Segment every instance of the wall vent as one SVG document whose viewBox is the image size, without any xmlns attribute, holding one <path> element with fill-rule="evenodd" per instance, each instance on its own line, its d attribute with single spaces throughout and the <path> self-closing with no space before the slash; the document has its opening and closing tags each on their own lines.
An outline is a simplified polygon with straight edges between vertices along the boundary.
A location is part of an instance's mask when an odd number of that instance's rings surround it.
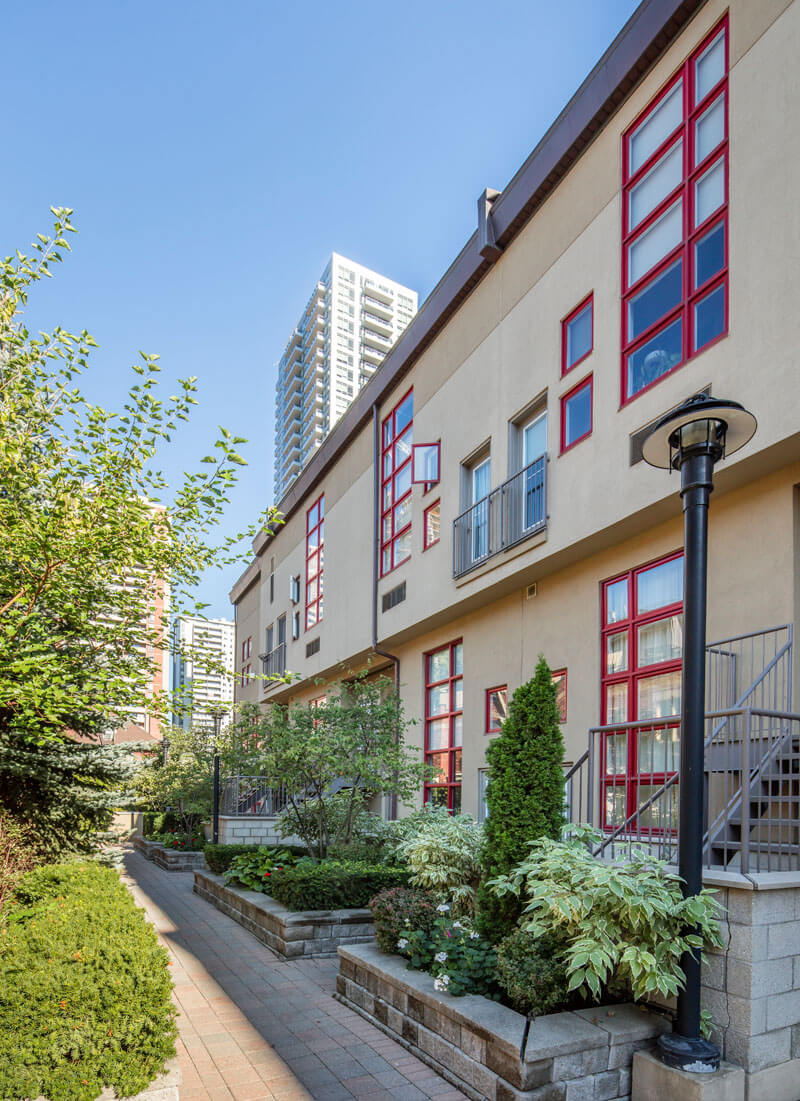
<svg viewBox="0 0 800 1101">
<path fill-rule="evenodd" d="M 538 592 L 537 583 L 532 583 L 526 587 L 526 599 L 531 599 L 536 597 Z"/>
<path fill-rule="evenodd" d="M 306 658 L 309 658 L 320 651 L 320 637 L 318 637 L 306 644 Z"/>
<path fill-rule="evenodd" d="M 386 612 L 406 599 L 406 582 L 404 581 L 393 589 L 383 594 L 382 601 L 382 611 Z"/>
</svg>

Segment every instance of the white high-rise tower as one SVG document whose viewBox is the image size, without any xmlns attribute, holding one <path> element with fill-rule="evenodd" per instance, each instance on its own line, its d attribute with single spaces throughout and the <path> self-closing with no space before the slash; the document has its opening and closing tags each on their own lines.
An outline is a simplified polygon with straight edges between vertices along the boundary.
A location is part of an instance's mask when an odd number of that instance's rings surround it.
<svg viewBox="0 0 800 1101">
<path fill-rule="evenodd" d="M 234 667 L 235 623 L 226 619 L 205 619 L 181 614 L 175 618 L 173 625 L 172 689 L 184 710 L 173 714 L 173 724 L 187 728 L 191 726 L 213 728 L 213 712 L 215 705 L 232 703 L 234 695 L 233 674 Z"/>
<path fill-rule="evenodd" d="M 418 293 L 334 252 L 289 340 L 279 364 L 276 388 L 274 498 L 278 503 L 310 457 L 381 362 L 417 311 Z"/>
</svg>

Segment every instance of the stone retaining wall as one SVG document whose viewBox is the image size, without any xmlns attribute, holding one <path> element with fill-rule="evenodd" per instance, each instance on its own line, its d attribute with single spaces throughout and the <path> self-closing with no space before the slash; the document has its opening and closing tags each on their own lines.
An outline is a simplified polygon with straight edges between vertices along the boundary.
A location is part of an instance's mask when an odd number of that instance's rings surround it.
<svg viewBox="0 0 800 1101">
<path fill-rule="evenodd" d="M 224 878 L 205 871 L 194 870 L 194 892 L 239 923 L 266 945 L 285 958 L 296 958 L 302 956 L 333 956 L 340 945 L 355 945 L 374 941 L 374 931 L 371 912 L 367 909 L 348 909 L 293 912 L 264 894 L 230 887 L 225 884 Z"/>
<path fill-rule="evenodd" d="M 167 871 L 188 871 L 206 867 L 204 852 L 189 852 L 169 849 L 158 843 L 150 841 L 142 837 L 134 837 L 132 841 L 135 848 L 143 853 L 145 857 Z"/>
<path fill-rule="evenodd" d="M 525 1017 L 487 998 L 470 995 L 458 998 L 435 992 L 431 975 L 408 970 L 404 959 L 382 953 L 374 944 L 339 948 L 340 973 L 337 979 L 338 998 L 395 1038 L 470 1097 L 482 1101 L 609 1101 L 630 1098 L 631 1068 L 634 1051 L 651 1048 L 657 1035 L 670 1028 L 666 1018 L 630 1004 L 537 1017 L 530 1027 L 523 1060 L 519 1056 L 525 1028 Z"/>
</svg>

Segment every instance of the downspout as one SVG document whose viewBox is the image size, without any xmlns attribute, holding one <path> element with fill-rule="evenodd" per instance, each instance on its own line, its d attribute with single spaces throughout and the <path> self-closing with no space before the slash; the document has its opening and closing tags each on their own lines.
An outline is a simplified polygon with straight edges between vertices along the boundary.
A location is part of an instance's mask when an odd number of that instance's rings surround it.
<svg viewBox="0 0 800 1101">
<path fill-rule="evenodd" d="M 389 659 L 394 665 L 394 685 L 398 698 L 400 687 L 400 658 L 378 646 L 378 594 L 380 551 L 380 478 L 381 464 L 379 410 L 376 402 L 373 406 L 373 451 L 374 485 L 373 540 L 372 628 L 372 649 L 375 654 Z M 393 794 L 391 800 L 391 820 L 397 819 L 397 795 Z"/>
</svg>

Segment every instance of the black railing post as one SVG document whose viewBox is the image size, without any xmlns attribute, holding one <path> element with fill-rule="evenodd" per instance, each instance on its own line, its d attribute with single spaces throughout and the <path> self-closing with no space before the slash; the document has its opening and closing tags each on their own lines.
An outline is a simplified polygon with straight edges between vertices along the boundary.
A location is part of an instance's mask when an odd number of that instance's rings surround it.
<svg viewBox="0 0 800 1101">
<path fill-rule="evenodd" d="M 220 791 L 220 761 L 219 754 L 215 751 L 214 758 L 213 791 L 213 843 L 218 845 L 219 839 L 219 813 Z"/>
</svg>

